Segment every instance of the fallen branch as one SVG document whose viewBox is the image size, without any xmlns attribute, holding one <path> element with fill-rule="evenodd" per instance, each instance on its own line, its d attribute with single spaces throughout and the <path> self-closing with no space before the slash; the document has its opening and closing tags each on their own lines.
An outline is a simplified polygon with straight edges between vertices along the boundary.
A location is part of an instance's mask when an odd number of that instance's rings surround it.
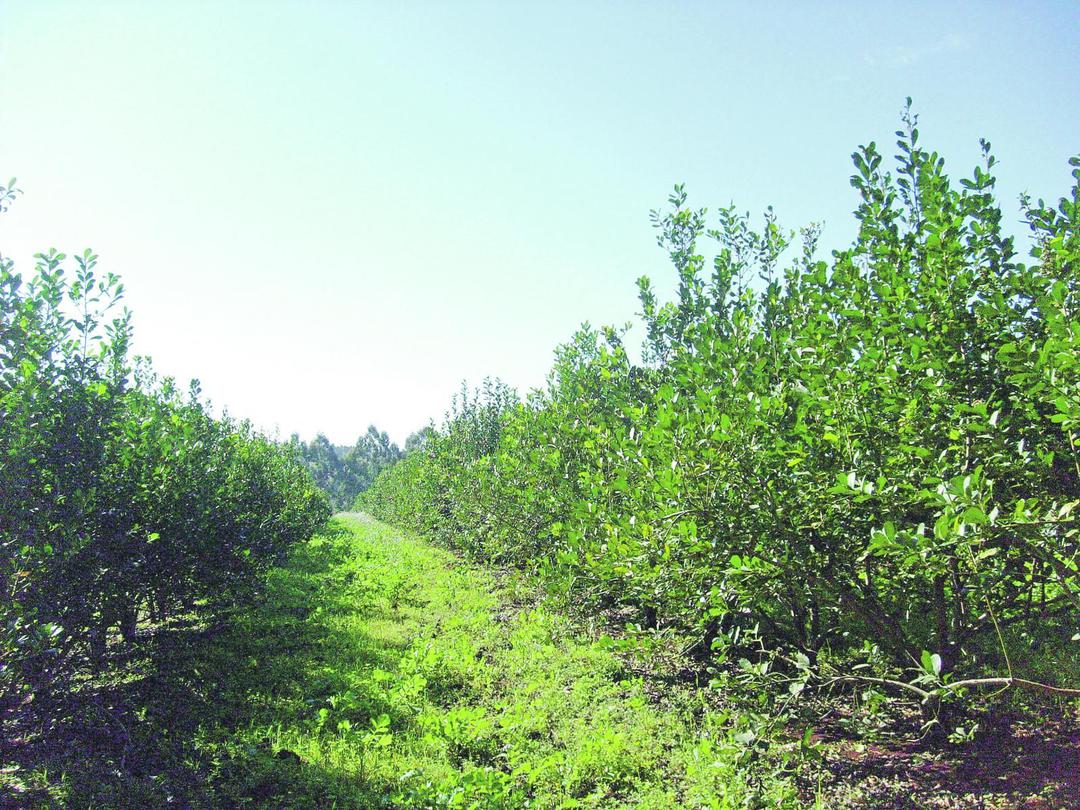
<svg viewBox="0 0 1080 810">
<path fill-rule="evenodd" d="M 886 686 L 890 686 L 916 694 L 922 702 L 928 701 L 934 694 L 910 683 L 891 679 L 851 675 L 839 675 L 829 679 L 821 684 L 822 688 L 837 683 L 854 682 L 871 683 Z"/>
<path fill-rule="evenodd" d="M 1002 687 L 1006 689 L 1014 687 L 1051 694 L 1080 698 L 1080 689 L 1058 687 L 1026 679 L 1013 677 L 995 677 L 968 679 L 940 685 L 931 690 L 927 690 L 910 683 L 893 679 L 851 675 L 837 675 L 820 684 L 825 687 L 835 683 L 848 682 L 861 682 L 889 686 L 916 694 L 923 703 L 948 692 L 963 688 L 975 688 Z"/>
<path fill-rule="evenodd" d="M 953 689 L 975 687 L 995 687 L 999 686 L 1007 688 L 1014 686 L 1030 690 L 1073 697 L 1080 697 L 1080 689 L 1058 687 L 1021 678 L 1011 677 L 994 677 L 963 680 L 944 685 L 941 689 Z"/>
</svg>

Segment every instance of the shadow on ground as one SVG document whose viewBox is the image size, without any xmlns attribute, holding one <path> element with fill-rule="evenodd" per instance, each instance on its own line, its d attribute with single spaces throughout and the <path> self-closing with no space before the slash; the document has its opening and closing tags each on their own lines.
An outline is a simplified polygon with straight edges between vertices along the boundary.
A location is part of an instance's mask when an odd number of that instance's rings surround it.
<svg viewBox="0 0 1080 810">
<path fill-rule="evenodd" d="M 837 807 L 870 807 L 903 810 L 978 808 L 1041 810 L 1080 807 L 1080 730 L 1064 710 L 1042 707 L 980 716 L 980 731 L 973 741 L 959 745 L 931 744 L 926 741 L 861 742 L 854 736 L 839 734 L 827 740 L 826 768 L 837 782 L 833 796 Z"/>
<path fill-rule="evenodd" d="M 69 694 L 41 698 L 23 709 L 11 734 L 0 740 L 0 808 L 45 807 L 101 808 L 162 807 L 188 808 L 293 807 L 376 807 L 385 805 L 392 786 L 375 782 L 358 783 L 356 777 L 312 764 L 278 744 L 276 730 L 315 722 L 321 699 L 345 689 L 341 674 L 324 665 L 325 650 L 354 657 L 357 667 L 391 667 L 401 651 L 392 642 L 336 633 L 311 618 L 312 612 L 333 607 L 320 583 L 335 564 L 333 547 L 300 547 L 286 568 L 275 571 L 254 604 L 212 627 L 178 623 L 145 635 L 122 655 L 114 652 L 106 669 Z"/>
</svg>

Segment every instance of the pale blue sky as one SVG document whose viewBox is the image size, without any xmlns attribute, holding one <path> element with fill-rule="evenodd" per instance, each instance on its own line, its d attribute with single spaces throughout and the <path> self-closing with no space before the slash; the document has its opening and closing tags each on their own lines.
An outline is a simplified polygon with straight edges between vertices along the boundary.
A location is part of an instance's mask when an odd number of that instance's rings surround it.
<svg viewBox="0 0 1080 810">
<path fill-rule="evenodd" d="M 264 427 L 351 443 L 372 421 L 398 440 L 443 411 L 460 380 L 497 375 L 523 390 L 543 383 L 555 347 L 583 321 L 621 324 L 636 313 L 635 278 L 644 273 L 663 283 L 671 276 L 647 219 L 676 182 L 686 182 L 694 204 L 761 209 L 770 202 L 790 228 L 823 219 L 828 247 L 844 244 L 852 234 L 849 154 L 871 138 L 890 147 L 905 95 L 914 96 L 925 143 L 941 152 L 956 175 L 970 173 L 982 135 L 994 143 L 1003 198 L 1010 213 L 1021 190 L 1056 198 L 1068 188 L 1068 157 L 1080 151 L 1080 3 L 755 3 L 127 3 L 0 0 L 0 174 L 17 176 L 25 194 L 0 221 L 0 249 L 27 270 L 35 250 L 93 248 L 127 284 L 139 351 L 151 355 L 160 371 L 185 379 L 196 375 L 213 401 Z"/>
</svg>

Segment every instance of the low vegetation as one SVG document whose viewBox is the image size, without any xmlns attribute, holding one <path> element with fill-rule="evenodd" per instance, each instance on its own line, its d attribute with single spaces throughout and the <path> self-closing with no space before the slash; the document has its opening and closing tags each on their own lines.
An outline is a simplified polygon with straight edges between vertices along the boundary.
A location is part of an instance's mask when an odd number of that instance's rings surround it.
<svg viewBox="0 0 1080 810">
<path fill-rule="evenodd" d="M 653 699 L 648 681 L 628 666 L 628 657 L 610 637 L 589 635 L 549 610 L 517 574 L 495 575 L 376 522 L 337 519 L 328 531 L 295 546 L 287 563 L 271 572 L 260 600 L 220 628 L 175 627 L 141 641 L 133 661 L 116 660 L 73 698 L 84 706 L 110 705 L 114 733 L 88 742 L 76 721 L 65 726 L 67 749 L 35 750 L 31 739 L 23 747 L 24 768 L 5 765 L 0 786 L 27 806 L 126 807 L 439 808 L 798 807 L 792 776 L 814 751 L 796 740 L 782 750 L 763 748 L 756 741 L 765 719 L 706 706 L 692 689 L 666 689 L 663 703 Z"/>
</svg>

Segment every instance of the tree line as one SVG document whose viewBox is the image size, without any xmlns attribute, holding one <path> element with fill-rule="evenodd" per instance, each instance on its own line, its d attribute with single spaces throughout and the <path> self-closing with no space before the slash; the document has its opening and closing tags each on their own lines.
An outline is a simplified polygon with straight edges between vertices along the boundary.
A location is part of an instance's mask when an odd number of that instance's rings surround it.
<svg viewBox="0 0 1080 810">
<path fill-rule="evenodd" d="M 950 696 L 977 685 L 1053 684 L 1077 667 L 1080 590 L 1077 506 L 1080 502 L 1080 158 L 1071 158 L 1073 188 L 1056 203 L 1022 197 L 1019 212 L 1034 244 L 1029 261 L 1020 261 L 995 193 L 995 159 L 986 141 L 974 172 L 953 180 L 941 155 L 924 147 L 910 103 L 903 115 L 892 165 L 873 141 L 853 153 L 858 235 L 850 246 L 821 259 L 816 224 L 791 233 L 780 226 L 770 208 L 759 222 L 729 206 L 711 214 L 691 206 L 681 185 L 651 220 L 674 270 L 676 293 L 665 301 L 646 277 L 637 282 L 646 339 L 640 361 L 627 352 L 624 329 L 584 327 L 558 350 L 546 386 L 522 400 L 497 381 L 456 400 L 452 412 L 423 448 L 381 474 L 359 502 L 375 514 L 488 560 L 528 567 L 572 603 L 618 616 L 633 630 L 682 635 L 689 653 L 712 665 L 740 660 L 764 677 L 774 670 L 821 683 L 843 678 L 928 696 Z"/>
<path fill-rule="evenodd" d="M 346 509 L 352 506 L 357 496 L 368 488 L 383 469 L 394 464 L 403 456 L 403 452 L 389 438 L 387 432 L 380 432 L 373 424 L 363 433 L 352 447 L 341 447 L 333 445 L 325 435 L 320 433 L 310 442 L 304 442 L 295 433 L 289 441 L 311 473 L 316 483 L 328 496 L 333 506 L 338 509 Z"/>
</svg>

